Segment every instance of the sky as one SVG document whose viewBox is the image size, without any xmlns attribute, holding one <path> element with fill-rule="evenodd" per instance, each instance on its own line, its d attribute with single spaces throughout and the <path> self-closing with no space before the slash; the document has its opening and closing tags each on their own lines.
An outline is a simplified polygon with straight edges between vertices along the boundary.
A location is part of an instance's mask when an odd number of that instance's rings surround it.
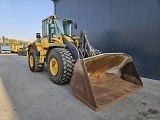
<svg viewBox="0 0 160 120">
<path fill-rule="evenodd" d="M 5 38 L 10 38 L 15 39 L 28 41 L 32 39 L 36 39 L 36 33 L 39 32 L 41 33 L 42 30 L 41 29 L 42 24 L 41 21 L 45 18 L 51 15 L 53 15 L 54 11 L 54 6 L 52 1 L 50 0 L 0 0 L 0 38 L 3 36 L 7 37 Z"/>
</svg>

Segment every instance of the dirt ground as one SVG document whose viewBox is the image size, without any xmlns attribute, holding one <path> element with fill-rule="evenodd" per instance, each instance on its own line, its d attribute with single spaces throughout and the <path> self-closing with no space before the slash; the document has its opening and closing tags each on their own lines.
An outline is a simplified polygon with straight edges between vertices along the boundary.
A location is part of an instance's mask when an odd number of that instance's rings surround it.
<svg viewBox="0 0 160 120">
<path fill-rule="evenodd" d="M 96 112 L 91 109 L 84 103 L 75 97 L 73 93 L 69 84 L 60 86 L 56 85 L 51 82 L 46 69 L 42 72 L 38 73 L 34 73 L 29 70 L 28 63 L 26 56 L 20 56 L 10 54 L 12 55 L 0 55 L 0 120 L 160 120 L 160 81 L 143 78 L 142 79 L 144 86 L 144 88 L 120 101 L 116 102 L 116 103 L 109 106 L 98 112 Z"/>
</svg>

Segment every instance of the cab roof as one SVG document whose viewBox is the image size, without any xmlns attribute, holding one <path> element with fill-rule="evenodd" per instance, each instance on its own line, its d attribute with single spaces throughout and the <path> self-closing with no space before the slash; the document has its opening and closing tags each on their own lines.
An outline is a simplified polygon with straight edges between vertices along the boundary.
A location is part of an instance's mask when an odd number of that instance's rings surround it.
<svg viewBox="0 0 160 120">
<path fill-rule="evenodd" d="M 50 15 L 52 16 L 49 16 L 46 18 L 42 20 L 42 22 L 50 18 L 53 19 L 60 18 L 66 20 L 72 20 L 74 19 L 70 19 L 59 17 L 55 15 Z"/>
</svg>

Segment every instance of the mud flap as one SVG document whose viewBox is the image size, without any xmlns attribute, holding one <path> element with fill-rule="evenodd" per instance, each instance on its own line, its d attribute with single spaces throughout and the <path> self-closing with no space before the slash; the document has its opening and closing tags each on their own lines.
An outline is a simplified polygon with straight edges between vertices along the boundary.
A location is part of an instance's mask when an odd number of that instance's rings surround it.
<svg viewBox="0 0 160 120">
<path fill-rule="evenodd" d="M 75 63 L 74 71 L 73 75 L 71 79 L 71 86 L 73 91 L 76 96 L 84 102 L 90 107 L 94 110 L 97 111 L 111 104 L 124 98 L 130 94 L 135 92 L 142 88 L 143 85 L 141 80 L 135 67 L 132 59 L 130 56 L 123 53 L 115 53 L 109 54 L 111 53 L 107 53 L 103 54 L 87 58 L 77 60 L 76 65 Z"/>
</svg>

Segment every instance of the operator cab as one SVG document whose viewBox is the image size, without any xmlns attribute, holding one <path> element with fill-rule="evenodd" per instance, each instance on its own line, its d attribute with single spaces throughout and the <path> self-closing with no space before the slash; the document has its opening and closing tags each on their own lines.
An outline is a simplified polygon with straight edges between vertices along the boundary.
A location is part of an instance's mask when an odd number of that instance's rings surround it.
<svg viewBox="0 0 160 120">
<path fill-rule="evenodd" d="M 66 19 L 59 17 L 55 16 L 51 16 L 43 20 L 42 21 L 42 38 L 46 38 L 46 36 L 49 40 L 49 42 L 52 42 L 52 38 L 55 38 L 60 35 L 64 35 L 71 36 L 71 24 L 75 22 L 74 21 L 70 19 Z M 78 25 L 74 24 L 74 27 Z"/>
</svg>

